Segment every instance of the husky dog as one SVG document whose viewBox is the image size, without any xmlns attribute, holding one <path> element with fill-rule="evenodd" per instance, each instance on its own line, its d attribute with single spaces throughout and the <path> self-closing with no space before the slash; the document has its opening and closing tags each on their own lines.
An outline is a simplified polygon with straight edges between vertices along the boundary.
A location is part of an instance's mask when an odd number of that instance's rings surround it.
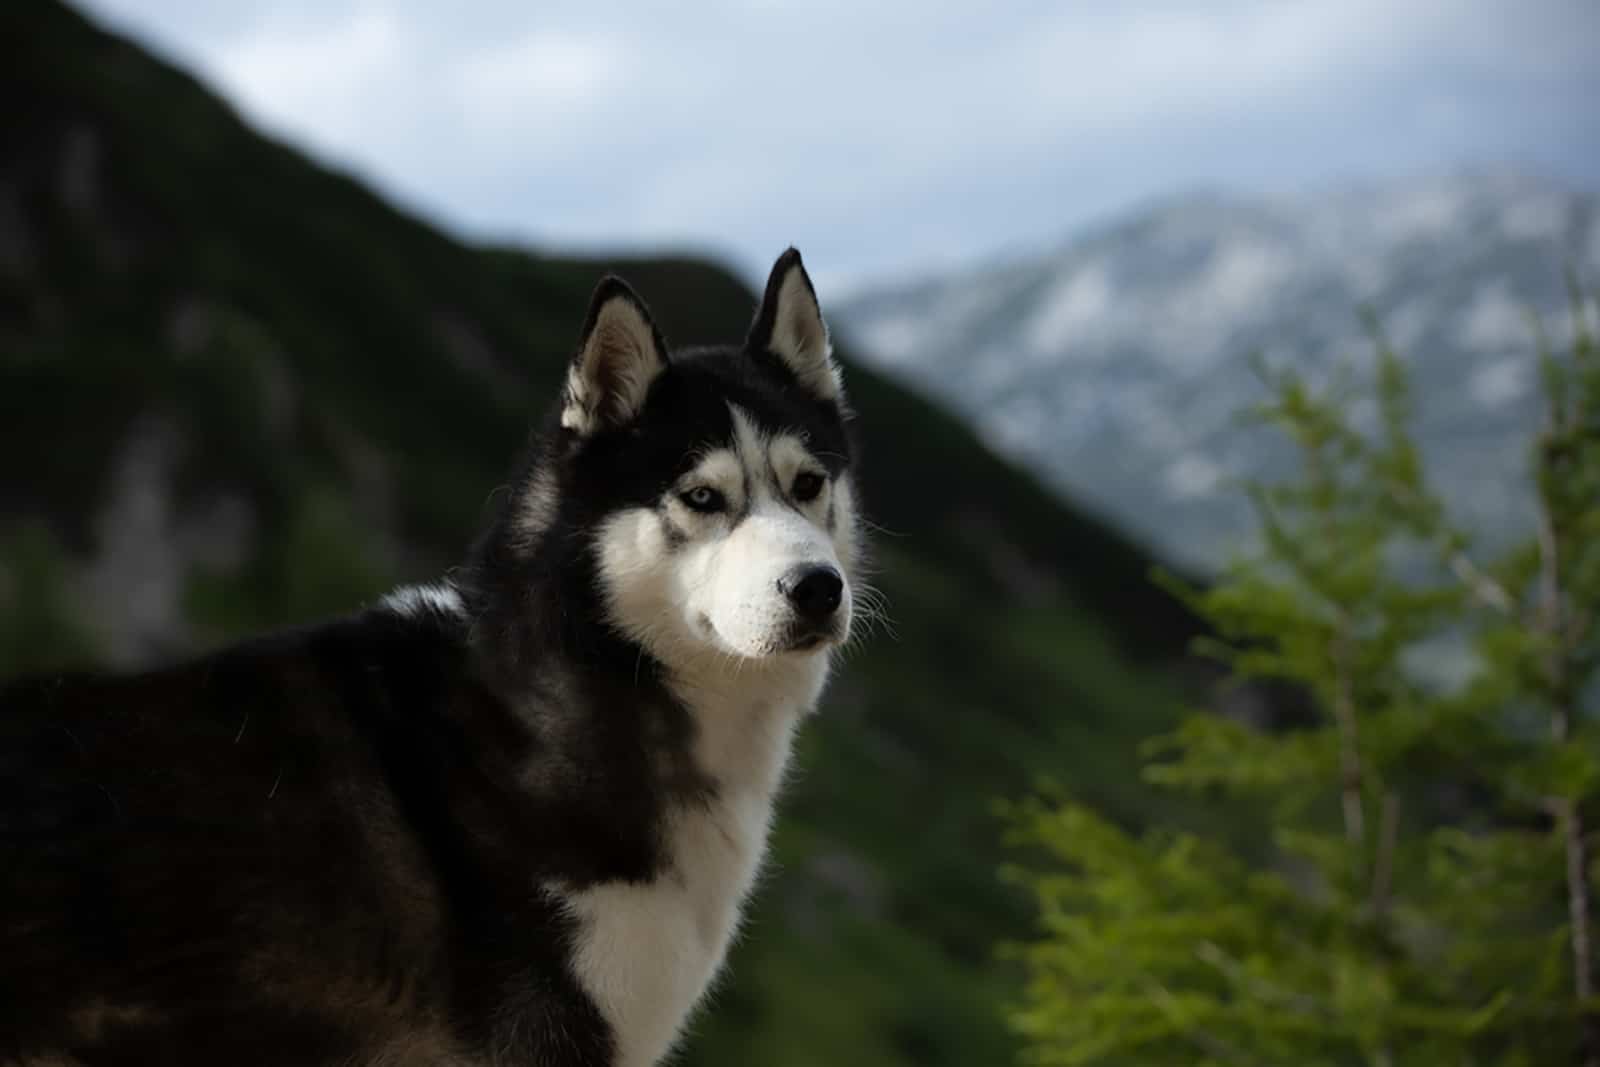
<svg viewBox="0 0 1600 1067">
<path fill-rule="evenodd" d="M 466 563 L 441 584 L 401 590 L 356 616 L 246 643 L 179 666 L 130 677 L 73 676 L 22 681 L 0 691 L 0 1064 L 502 1065 L 645 1067 L 663 1058 L 722 963 L 760 863 L 794 728 L 817 703 L 834 651 L 851 632 L 859 531 L 843 394 L 813 287 L 794 249 L 778 259 L 744 345 L 669 352 L 642 301 L 616 277 L 599 283 L 560 399 Z"/>
</svg>

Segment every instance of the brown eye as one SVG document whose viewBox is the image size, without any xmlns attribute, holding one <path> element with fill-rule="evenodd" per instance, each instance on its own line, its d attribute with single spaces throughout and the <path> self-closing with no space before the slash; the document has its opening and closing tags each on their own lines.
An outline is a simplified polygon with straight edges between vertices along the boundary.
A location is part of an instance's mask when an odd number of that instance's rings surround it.
<svg viewBox="0 0 1600 1067">
<path fill-rule="evenodd" d="M 682 493 L 680 497 L 684 504 L 693 510 L 704 513 L 715 513 L 725 510 L 726 504 L 723 494 L 716 490 L 706 486 L 699 486 Z"/>
<path fill-rule="evenodd" d="M 793 483 L 791 491 L 793 498 L 800 502 L 807 502 L 816 498 L 822 489 L 824 482 L 823 477 L 813 472 L 803 472 L 796 477 Z"/>
</svg>

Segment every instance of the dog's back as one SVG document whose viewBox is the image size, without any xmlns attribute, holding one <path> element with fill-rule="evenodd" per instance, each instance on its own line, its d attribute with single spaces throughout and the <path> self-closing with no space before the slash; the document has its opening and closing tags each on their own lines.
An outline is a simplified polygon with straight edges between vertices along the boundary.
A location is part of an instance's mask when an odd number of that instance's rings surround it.
<svg viewBox="0 0 1600 1067">
<path fill-rule="evenodd" d="M 462 647 L 441 616 L 372 615 L 253 643 L 188 665 L 129 678 L 58 677 L 18 682 L 0 691 L 0 909 L 6 958 L 0 965 L 0 1061 L 77 1057 L 104 1063 L 95 1050 L 115 1049 L 117 1062 L 430 1062 L 480 1051 L 497 1041 L 493 1015 L 540 960 L 558 954 L 564 920 L 528 887 L 538 884 L 529 862 L 546 834 L 513 777 L 527 739 L 461 671 Z M 577 990 L 541 989 L 541 1015 L 603 1044 L 598 1019 Z M 525 1035 L 528 1055 L 538 1048 L 539 1035 Z"/>
</svg>

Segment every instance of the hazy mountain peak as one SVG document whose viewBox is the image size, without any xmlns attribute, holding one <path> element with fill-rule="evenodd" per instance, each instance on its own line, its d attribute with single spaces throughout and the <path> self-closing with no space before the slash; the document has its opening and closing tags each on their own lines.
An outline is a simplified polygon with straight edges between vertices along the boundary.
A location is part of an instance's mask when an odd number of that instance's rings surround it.
<svg viewBox="0 0 1600 1067">
<path fill-rule="evenodd" d="M 1503 526 L 1525 434 L 1537 418 L 1530 313 L 1541 316 L 1558 340 L 1567 325 L 1563 272 L 1570 264 L 1592 283 L 1600 272 L 1600 220 L 1595 197 L 1523 173 L 1491 171 L 1430 175 L 1259 198 L 1210 189 L 1167 198 L 1074 237 L 1050 252 L 897 288 L 865 291 L 836 313 L 846 332 L 881 363 L 959 407 L 993 443 L 1181 559 L 1213 565 L 1245 527 L 1229 479 L 1264 473 L 1268 453 L 1261 442 L 1231 429 L 1230 414 L 1259 395 L 1245 358 L 1256 351 L 1314 369 L 1370 352 L 1360 313 L 1371 309 L 1417 373 L 1425 447 L 1445 488 L 1470 489 L 1490 534 Z"/>
</svg>

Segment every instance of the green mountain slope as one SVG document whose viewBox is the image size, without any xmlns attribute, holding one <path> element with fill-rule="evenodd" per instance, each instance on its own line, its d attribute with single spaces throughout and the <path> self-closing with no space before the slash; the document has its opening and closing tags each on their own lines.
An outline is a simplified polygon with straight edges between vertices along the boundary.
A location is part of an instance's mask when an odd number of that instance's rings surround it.
<svg viewBox="0 0 1600 1067">
<path fill-rule="evenodd" d="M 79 660 L 137 664 L 364 603 L 396 581 L 434 575 L 458 558 L 529 426 L 557 385 L 591 286 L 604 268 L 620 271 L 645 295 L 674 343 L 727 340 L 743 333 L 755 296 L 724 270 L 691 260 L 586 261 L 463 245 L 250 128 L 195 81 L 50 2 L 11 0 L 0 9 L 0 676 Z M 958 421 L 842 354 L 866 454 L 865 498 L 877 524 L 876 553 L 894 624 L 849 660 L 805 739 L 775 845 L 776 862 L 713 1009 L 700 1020 L 685 1063 L 981 1064 L 1005 1062 L 1011 1048 L 993 1007 L 1011 979 L 991 946 L 1027 928 L 1026 902 L 993 877 L 1002 855 L 988 805 L 1048 773 L 1121 820 L 1154 813 L 1134 781 L 1134 741 L 1169 722 L 1188 670 L 1181 651 L 1197 623 L 1149 582 L 1143 553 L 987 452 Z"/>
</svg>

